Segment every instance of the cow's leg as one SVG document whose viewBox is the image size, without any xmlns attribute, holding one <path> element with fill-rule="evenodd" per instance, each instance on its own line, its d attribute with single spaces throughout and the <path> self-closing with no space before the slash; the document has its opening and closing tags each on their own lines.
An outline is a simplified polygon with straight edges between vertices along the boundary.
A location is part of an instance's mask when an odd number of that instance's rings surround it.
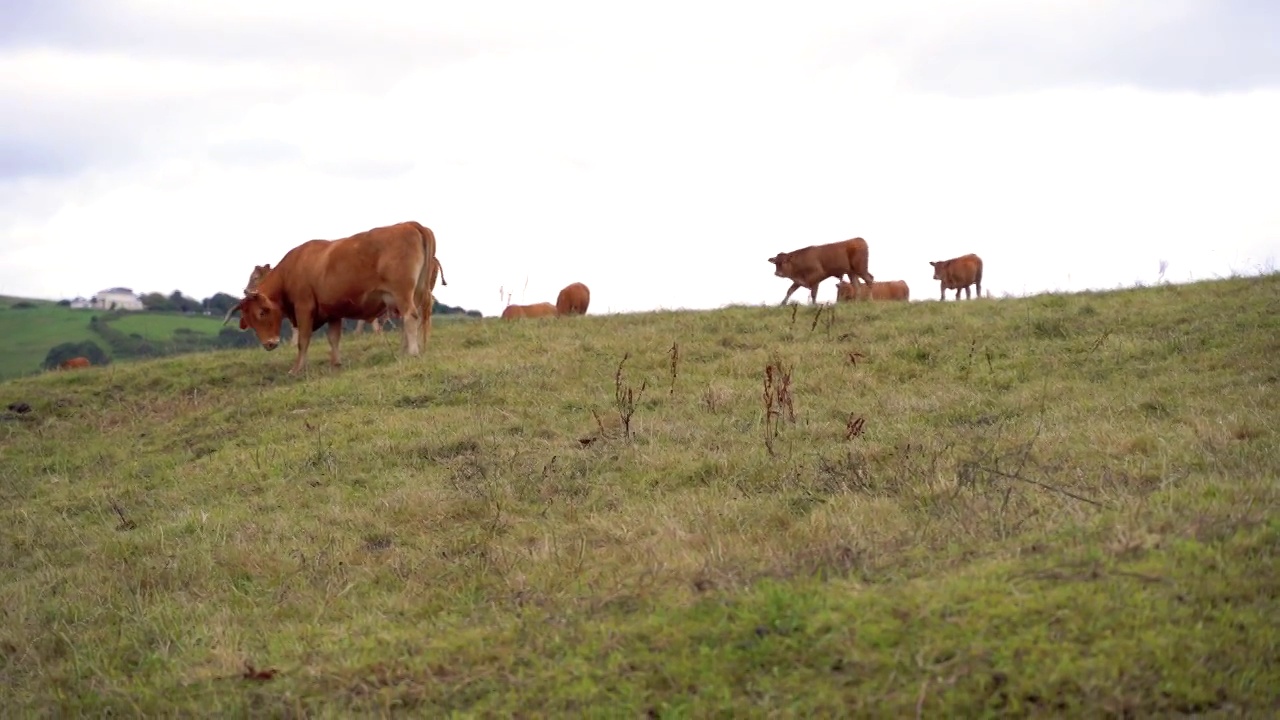
<svg viewBox="0 0 1280 720">
<path fill-rule="evenodd" d="M 341 362 L 339 348 L 342 331 L 342 321 L 338 320 L 329 322 L 327 333 L 330 348 L 330 363 L 332 367 L 341 367 Z"/>
<path fill-rule="evenodd" d="M 299 312 L 298 324 L 295 328 L 295 333 L 298 337 L 297 350 L 298 348 L 297 358 L 288 374 L 295 375 L 300 373 L 306 368 L 307 353 L 313 328 L 313 320 L 310 315 L 310 308 L 303 312 Z"/>
<path fill-rule="evenodd" d="M 797 282 L 793 282 L 780 305 L 785 305 L 791 296 L 801 285 L 801 284 Z"/>
<path fill-rule="evenodd" d="M 964 287 L 965 297 L 967 299 L 972 299 L 970 287 L 971 286 L 967 285 Z"/>
<path fill-rule="evenodd" d="M 820 284 L 820 283 L 814 285 L 810 290 L 811 299 L 810 302 L 811 305 L 816 304 L 816 298 Z"/>
<path fill-rule="evenodd" d="M 397 293 L 396 298 L 396 306 L 400 310 L 403 321 L 403 335 L 402 348 L 411 356 L 417 356 L 420 351 L 420 342 L 422 318 L 421 304 L 414 302 L 412 287 L 409 294 Z"/>
<path fill-rule="evenodd" d="M 980 298 L 982 297 L 981 284 L 981 280 L 979 279 L 975 281 L 975 293 L 976 297 Z"/>
</svg>

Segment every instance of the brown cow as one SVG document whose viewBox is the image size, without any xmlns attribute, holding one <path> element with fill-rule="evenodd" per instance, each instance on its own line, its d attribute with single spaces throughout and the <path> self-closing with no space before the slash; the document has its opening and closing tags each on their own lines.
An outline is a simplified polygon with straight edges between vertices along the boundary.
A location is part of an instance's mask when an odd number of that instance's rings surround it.
<svg viewBox="0 0 1280 720">
<path fill-rule="evenodd" d="M 858 300 L 886 300 L 905 301 L 909 300 L 909 288 L 906 282 L 901 280 L 892 281 L 876 281 L 871 284 L 869 293 L 865 285 L 856 285 L 842 281 L 837 284 L 837 300 L 843 302 Z"/>
<path fill-rule="evenodd" d="M 401 316 L 396 308 L 389 308 L 382 315 L 369 322 L 373 329 L 374 333 L 382 333 L 382 324 Z M 437 259 L 433 259 L 432 270 L 429 281 L 430 288 L 434 293 L 437 277 L 443 286 L 447 286 L 447 282 L 444 277 L 442 266 Z M 361 332 L 366 321 L 358 319 L 354 332 Z M 431 314 L 429 312 L 427 333 L 429 334 Z"/>
<path fill-rule="evenodd" d="M 280 325 L 286 316 L 298 331 L 298 355 L 289 373 L 296 374 L 306 368 L 306 355 L 313 329 L 327 323 L 331 366 L 341 366 L 339 350 L 343 318 L 371 321 L 393 307 L 404 316 L 405 330 L 402 346 L 410 356 L 417 356 L 428 340 L 433 299 L 429 281 L 437 244 L 433 231 L 419 223 L 412 221 L 367 230 L 339 240 L 310 240 L 290 250 L 224 318 L 225 325 L 236 310 L 240 312 L 242 329 L 253 328 L 264 348 L 270 351 L 279 346 Z"/>
<path fill-rule="evenodd" d="M 974 284 L 977 296 L 981 298 L 981 285 L 983 270 L 983 263 L 980 257 L 971 253 L 958 257 L 941 261 L 929 261 L 934 270 L 933 279 L 941 281 L 941 300 L 945 301 L 946 289 L 955 289 L 955 299 L 959 301 L 961 288 L 965 291 L 966 300 L 971 298 L 969 286 Z"/>
<path fill-rule="evenodd" d="M 501 316 L 504 319 L 511 320 L 523 318 L 531 318 L 554 317 L 558 315 L 556 306 L 548 302 L 526 305 L 508 305 L 504 310 Z"/>
<path fill-rule="evenodd" d="M 86 368 L 91 366 L 90 360 L 82 356 L 72 358 L 61 362 L 58 366 L 58 370 L 64 370 Z"/>
<path fill-rule="evenodd" d="M 261 280 L 271 269 L 271 264 L 265 264 L 254 268 L 244 291 L 245 296 L 255 290 Z M 430 287 L 434 292 L 437 276 L 442 286 L 447 286 L 447 281 L 444 277 L 442 266 L 437 259 L 433 259 L 433 265 L 430 280 Z M 374 333 L 381 333 L 383 324 L 397 315 L 389 309 L 384 314 L 370 322 Z M 290 345 L 296 348 L 298 335 L 296 331 L 290 337 Z M 365 320 L 358 320 L 354 331 L 358 333 L 362 331 Z"/>
<path fill-rule="evenodd" d="M 575 282 L 562 289 L 558 295 L 555 306 L 559 316 L 574 315 L 585 315 L 590 299 L 590 293 L 587 286 L 579 282 Z"/>
<path fill-rule="evenodd" d="M 819 284 L 825 279 L 832 277 L 839 279 L 847 274 L 851 283 L 856 283 L 855 277 L 860 277 L 868 286 L 875 280 L 867 270 L 868 250 L 866 241 L 859 236 L 845 241 L 807 247 L 789 252 L 781 252 L 767 261 L 776 265 L 775 276 L 792 279 L 793 283 L 780 304 L 785 304 L 795 290 L 803 286 L 811 291 L 811 304 L 815 303 Z"/>
</svg>

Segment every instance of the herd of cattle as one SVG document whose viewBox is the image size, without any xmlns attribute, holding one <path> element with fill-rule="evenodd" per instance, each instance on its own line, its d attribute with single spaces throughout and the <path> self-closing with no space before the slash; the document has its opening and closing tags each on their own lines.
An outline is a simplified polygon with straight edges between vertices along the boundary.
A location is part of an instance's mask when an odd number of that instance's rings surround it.
<svg viewBox="0 0 1280 720">
<path fill-rule="evenodd" d="M 339 347 L 344 319 L 356 319 L 358 329 L 367 321 L 378 333 L 384 320 L 394 317 L 404 318 L 402 348 L 411 356 L 419 355 L 429 338 L 437 277 L 446 286 L 433 232 L 415 220 L 376 228 L 337 240 L 311 240 L 294 247 L 275 265 L 254 266 L 240 301 L 225 314 L 223 325 L 239 312 L 241 330 L 251 329 L 268 352 L 280 346 L 282 323 L 286 317 L 294 329 L 290 343 L 298 352 L 289 373 L 295 375 L 305 369 L 312 330 L 327 324 L 331 366 L 341 366 Z M 815 304 L 819 284 L 829 278 L 837 278 L 837 301 L 878 300 L 909 300 L 909 288 L 904 280 L 876 281 L 868 270 L 868 247 L 865 239 L 857 238 L 780 253 L 767 260 L 775 266 L 775 275 L 793 281 L 781 304 L 785 304 L 800 286 L 810 290 L 810 302 Z M 591 296 L 588 287 L 576 281 L 560 291 L 555 304 L 507 305 L 501 316 L 507 320 L 586 314 Z M 944 300 L 948 289 L 954 289 L 958 301 L 962 288 L 969 299 L 971 284 L 981 298 L 982 261 L 977 255 L 971 254 L 931 263 Z M 88 367 L 89 361 L 83 357 L 63 362 L 58 369 Z"/>
</svg>

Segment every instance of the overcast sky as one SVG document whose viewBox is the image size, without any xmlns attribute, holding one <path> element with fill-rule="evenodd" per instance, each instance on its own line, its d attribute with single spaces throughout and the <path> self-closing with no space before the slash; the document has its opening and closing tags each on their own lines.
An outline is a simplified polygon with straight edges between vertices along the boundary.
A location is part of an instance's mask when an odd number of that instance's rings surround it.
<svg viewBox="0 0 1280 720">
<path fill-rule="evenodd" d="M 996 294 L 1113 287 L 1156 280 L 1161 259 L 1174 282 L 1280 265 L 1280 2 L 1261 0 L 930 0 L 745 3 L 658 0 L 644 3 L 543 1 L 5 0 L 0 33 L 0 294 L 53 298 L 85 296 L 112 286 L 206 297 L 220 290 L 238 295 L 253 265 L 277 261 L 295 245 L 414 218 L 435 230 L 448 285 L 438 291 L 440 301 L 498 315 L 503 286 L 520 302 L 552 301 L 562 286 L 578 280 L 591 287 L 593 313 L 780 301 L 788 285 L 766 260 L 779 251 L 862 236 L 877 280 L 906 279 L 914 299 L 938 297 L 928 262 L 975 251 L 985 259 L 985 286 Z M 828 280 L 818 299 L 835 300 L 835 281 Z"/>
</svg>

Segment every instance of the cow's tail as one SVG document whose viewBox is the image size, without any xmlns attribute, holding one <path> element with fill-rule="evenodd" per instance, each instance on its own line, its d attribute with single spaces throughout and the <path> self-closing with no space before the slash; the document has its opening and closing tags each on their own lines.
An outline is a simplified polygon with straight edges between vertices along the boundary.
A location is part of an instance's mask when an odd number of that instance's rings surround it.
<svg viewBox="0 0 1280 720">
<path fill-rule="evenodd" d="M 430 332 L 430 323 L 434 302 L 430 279 L 435 262 L 436 244 L 436 239 L 431 229 L 415 221 L 411 221 L 418 232 L 424 255 L 424 261 L 420 269 L 417 280 L 419 316 L 419 333 L 420 343 L 425 344 Z"/>
</svg>

